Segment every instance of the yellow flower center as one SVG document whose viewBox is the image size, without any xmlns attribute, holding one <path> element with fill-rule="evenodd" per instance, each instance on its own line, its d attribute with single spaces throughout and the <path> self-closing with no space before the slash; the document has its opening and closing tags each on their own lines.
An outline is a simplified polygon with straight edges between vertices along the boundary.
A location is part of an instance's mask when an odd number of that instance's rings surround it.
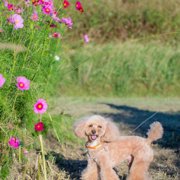
<svg viewBox="0 0 180 180">
<path fill-rule="evenodd" d="M 21 87 L 24 87 L 24 83 L 20 82 L 22 83 L 19 83 L 20 88 Z"/>
<path fill-rule="evenodd" d="M 46 12 L 49 13 L 50 12 L 49 8 L 46 8 Z"/>
<path fill-rule="evenodd" d="M 19 21 L 17 18 L 14 22 L 15 22 L 16 25 L 17 23 L 18 25 Z"/>
<path fill-rule="evenodd" d="M 39 103 L 38 108 L 41 109 L 42 107 L 41 103 L 40 105 Z"/>
</svg>

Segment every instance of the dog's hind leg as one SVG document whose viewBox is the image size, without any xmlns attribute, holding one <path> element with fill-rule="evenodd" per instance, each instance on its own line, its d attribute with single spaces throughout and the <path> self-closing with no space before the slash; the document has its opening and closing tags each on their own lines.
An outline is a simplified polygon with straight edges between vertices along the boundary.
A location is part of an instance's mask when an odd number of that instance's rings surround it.
<svg viewBox="0 0 180 180">
<path fill-rule="evenodd" d="M 132 164 L 132 165 L 130 169 L 130 173 L 127 179 L 128 180 L 151 180 L 151 179 L 148 173 L 148 167 L 149 169 L 150 162 L 146 161 L 148 162 L 144 161 L 134 161 Z"/>
</svg>

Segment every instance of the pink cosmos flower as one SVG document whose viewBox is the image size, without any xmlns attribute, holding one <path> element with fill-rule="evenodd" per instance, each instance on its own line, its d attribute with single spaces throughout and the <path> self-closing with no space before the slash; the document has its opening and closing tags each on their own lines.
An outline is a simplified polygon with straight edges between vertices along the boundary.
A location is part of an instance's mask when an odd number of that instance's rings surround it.
<svg viewBox="0 0 180 180">
<path fill-rule="evenodd" d="M 52 19 L 57 22 L 60 23 L 61 23 L 61 19 L 60 18 L 56 16 L 52 16 Z"/>
<path fill-rule="evenodd" d="M 30 0 L 25 0 L 25 4 L 28 8 L 30 5 Z"/>
<path fill-rule="evenodd" d="M 32 20 L 34 21 L 38 21 L 39 18 L 37 13 L 38 12 L 34 11 L 31 17 Z"/>
<path fill-rule="evenodd" d="M 16 81 L 17 81 L 16 87 L 17 85 L 18 89 L 23 91 L 24 90 L 28 90 L 30 87 L 30 79 L 29 81 L 26 77 L 22 76 L 18 76 L 20 77 L 17 77 Z"/>
<path fill-rule="evenodd" d="M 62 17 L 61 22 L 68 26 L 68 28 L 70 28 L 71 29 L 73 24 L 72 20 L 69 16 L 69 18 L 63 18 Z"/>
<path fill-rule="evenodd" d="M 26 156 L 29 152 L 27 149 L 23 148 L 23 154 Z"/>
<path fill-rule="evenodd" d="M 43 99 L 39 99 L 34 105 L 34 112 L 38 114 L 42 114 L 45 113 L 48 107 L 48 106 L 45 100 Z"/>
<path fill-rule="evenodd" d="M 53 10 L 52 12 L 52 7 L 50 6 L 46 6 L 48 5 L 42 7 L 42 9 L 43 13 L 47 15 L 48 15 L 52 14 Z"/>
<path fill-rule="evenodd" d="M 52 15 L 53 18 L 57 17 L 58 13 L 57 11 L 53 10 Z"/>
<path fill-rule="evenodd" d="M 23 23 L 24 21 L 21 16 L 17 14 L 14 14 L 11 16 L 10 17 L 8 20 L 10 23 L 14 25 L 14 29 L 24 28 L 22 27 L 24 27 Z"/>
<path fill-rule="evenodd" d="M 17 14 L 21 14 L 23 12 L 23 8 L 19 7 L 15 7 L 15 9 L 14 9 Z"/>
<path fill-rule="evenodd" d="M 46 0 L 39 0 L 39 4 L 42 5 L 44 5 L 45 1 Z"/>
<path fill-rule="evenodd" d="M 8 1 L 7 0 L 3 0 L 4 6 L 7 7 L 8 7 Z"/>
<path fill-rule="evenodd" d="M 44 5 L 49 6 L 53 6 L 53 0 L 44 0 Z"/>
<path fill-rule="evenodd" d="M 87 34 L 86 34 L 82 37 L 84 38 L 84 42 L 87 43 L 89 42 L 89 38 Z"/>
<path fill-rule="evenodd" d="M 55 32 L 51 35 L 50 36 L 50 37 L 57 38 L 61 38 L 61 34 L 57 32 Z"/>
<path fill-rule="evenodd" d="M 9 146 L 15 149 L 16 149 L 20 146 L 20 142 L 19 139 L 18 139 L 15 137 L 11 137 L 9 140 L 8 145 L 9 143 Z"/>
<path fill-rule="evenodd" d="M 4 85 L 5 81 L 6 81 L 2 74 L 0 74 L 0 88 Z"/>
</svg>

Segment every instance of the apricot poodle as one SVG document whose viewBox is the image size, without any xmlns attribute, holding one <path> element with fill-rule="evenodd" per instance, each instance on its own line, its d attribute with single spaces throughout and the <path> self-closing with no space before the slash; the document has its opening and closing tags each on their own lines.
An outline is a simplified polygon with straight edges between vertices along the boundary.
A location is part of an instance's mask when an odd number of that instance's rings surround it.
<svg viewBox="0 0 180 180">
<path fill-rule="evenodd" d="M 148 171 L 149 166 L 153 159 L 153 151 L 150 145 L 154 141 L 161 138 L 163 134 L 163 130 L 162 126 L 159 122 L 155 122 L 150 125 L 150 129 L 147 133 L 148 137 L 144 138 L 136 136 L 120 136 L 119 130 L 117 127 L 112 121 L 108 120 L 101 116 L 97 115 L 89 116 L 78 121 L 74 125 L 74 131 L 77 136 L 81 138 L 85 138 L 87 142 L 86 143 L 86 147 L 88 151 L 88 164 L 86 169 L 82 172 L 81 179 L 84 180 L 118 180 L 119 178 L 113 168 L 129 158 L 131 158 L 131 163 L 129 171 L 128 180 L 149 180 L 150 178 Z"/>
</svg>

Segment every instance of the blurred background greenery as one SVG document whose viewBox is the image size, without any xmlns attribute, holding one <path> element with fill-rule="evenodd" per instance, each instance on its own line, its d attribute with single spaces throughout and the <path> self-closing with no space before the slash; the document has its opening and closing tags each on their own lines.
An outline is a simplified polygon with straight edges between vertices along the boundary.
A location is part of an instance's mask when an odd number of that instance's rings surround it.
<svg viewBox="0 0 180 180">
<path fill-rule="evenodd" d="M 73 29 L 68 31 L 63 38 L 64 49 L 59 54 L 62 60 L 60 68 L 60 74 L 59 91 L 61 95 L 72 95 L 113 96 L 179 96 L 180 81 L 180 12 L 180 1 L 178 0 L 124 0 L 101 0 L 93 1 L 83 0 L 84 13 L 78 13 L 75 11 L 68 11 L 69 15 L 72 16 L 74 23 Z M 84 44 L 83 39 L 83 34 L 88 34 L 90 39 L 90 44 Z M 74 8 L 73 4 L 70 9 Z"/>
</svg>

